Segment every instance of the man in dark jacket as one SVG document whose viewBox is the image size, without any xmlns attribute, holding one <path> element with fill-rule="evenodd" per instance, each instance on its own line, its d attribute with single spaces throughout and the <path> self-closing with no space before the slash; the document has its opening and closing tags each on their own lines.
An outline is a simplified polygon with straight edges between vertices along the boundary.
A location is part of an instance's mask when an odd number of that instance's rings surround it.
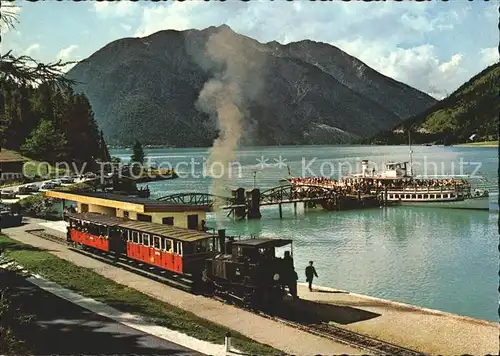
<svg viewBox="0 0 500 356">
<path fill-rule="evenodd" d="M 305 270 L 306 280 L 308 283 L 309 290 L 312 291 L 312 284 L 314 276 L 317 277 L 318 277 L 317 273 L 313 265 L 313 261 L 310 261 L 309 263 L 309 267 L 308 265 Z"/>
</svg>

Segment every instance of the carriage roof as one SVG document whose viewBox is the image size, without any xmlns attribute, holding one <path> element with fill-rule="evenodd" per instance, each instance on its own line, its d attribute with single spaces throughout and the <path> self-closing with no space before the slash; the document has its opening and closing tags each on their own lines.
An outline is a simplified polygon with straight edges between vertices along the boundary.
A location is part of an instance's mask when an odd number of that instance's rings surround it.
<svg viewBox="0 0 500 356">
<path fill-rule="evenodd" d="M 134 230 L 141 232 L 170 238 L 186 242 L 193 242 L 214 237 L 214 235 L 199 231 L 155 223 L 131 220 L 95 213 L 70 213 L 66 215 L 71 218 L 86 221 L 95 224 L 124 228 Z"/>
<path fill-rule="evenodd" d="M 282 247 L 292 243 L 292 240 L 288 239 L 261 238 L 254 238 L 250 239 L 240 240 L 233 242 L 233 246 L 240 246 L 260 248 L 278 247 Z"/>
</svg>

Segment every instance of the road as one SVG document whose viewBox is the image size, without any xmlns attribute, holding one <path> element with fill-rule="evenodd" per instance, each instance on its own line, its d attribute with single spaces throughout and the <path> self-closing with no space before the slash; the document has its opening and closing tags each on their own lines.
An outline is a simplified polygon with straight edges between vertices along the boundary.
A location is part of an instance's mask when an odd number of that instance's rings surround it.
<svg viewBox="0 0 500 356">
<path fill-rule="evenodd" d="M 56 179 L 50 179 L 48 180 L 40 181 L 36 182 L 6 187 L 1 189 L 0 190 L 11 190 L 15 191 L 17 195 L 15 199 L 1 199 L 1 202 L 5 204 L 13 204 L 24 198 L 28 197 L 33 194 L 17 194 L 19 191 L 20 187 L 26 186 L 29 185 L 35 185 L 40 189 L 44 184 L 52 181 Z M 73 184 L 81 183 L 82 183 L 89 180 L 90 179 L 76 179 L 75 178 L 74 183 L 70 184 L 62 184 L 62 186 L 69 186 Z M 46 191 L 44 190 L 40 190 L 40 192 Z"/>
<path fill-rule="evenodd" d="M 123 325 L 109 319 L 102 317 L 41 289 L 27 281 L 22 277 L 6 272 L 0 272 L 9 274 L 7 285 L 17 294 L 13 301 L 27 314 L 35 315 L 35 319 L 28 326 L 24 333 L 26 343 L 35 354 L 52 354 L 65 355 L 84 354 L 91 355 L 102 354 L 179 355 L 203 355 L 194 351 Z"/>
</svg>

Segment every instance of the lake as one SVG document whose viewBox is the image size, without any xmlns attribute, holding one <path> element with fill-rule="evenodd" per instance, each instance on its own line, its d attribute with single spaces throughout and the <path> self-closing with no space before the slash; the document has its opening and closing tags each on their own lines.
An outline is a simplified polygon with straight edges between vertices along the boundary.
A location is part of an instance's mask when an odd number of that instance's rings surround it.
<svg viewBox="0 0 500 356">
<path fill-rule="evenodd" d="M 282 221 L 276 207 L 262 207 L 262 220 L 238 221 L 224 217 L 215 221 L 215 214 L 209 214 L 208 225 L 226 228 L 229 234 L 293 238 L 295 264 L 301 281 L 305 281 L 304 270 L 309 260 L 314 260 L 319 276 L 315 283 L 325 286 L 498 322 L 498 259 L 499 255 L 498 212 L 467 211 L 410 207 L 392 207 L 343 212 L 328 212 L 318 209 L 306 211 L 300 204 L 295 213 L 292 205 L 284 206 Z M 326 175 L 336 179 L 347 173 L 361 170 L 361 160 L 367 159 L 381 171 L 383 162 L 408 160 L 409 152 L 406 146 L 284 146 L 280 147 L 255 147 L 239 150 L 231 165 L 230 178 L 224 185 L 226 195 L 230 196 L 231 190 L 240 187 L 249 189 L 255 186 L 263 190 L 280 185 L 279 180 L 288 175 L 288 167 L 294 176 Z M 466 147 L 414 146 L 412 160 L 415 174 L 466 174 L 486 178 L 492 201 L 498 200 L 498 147 Z M 216 174 L 221 173 L 218 166 L 203 168 L 208 156 L 208 149 L 146 149 L 148 159 L 165 168 L 175 168 L 181 179 L 148 183 L 153 198 L 184 192 L 209 192 L 211 188 L 210 168 Z M 127 161 L 131 154 L 131 150 L 114 150 L 110 153 Z"/>
</svg>

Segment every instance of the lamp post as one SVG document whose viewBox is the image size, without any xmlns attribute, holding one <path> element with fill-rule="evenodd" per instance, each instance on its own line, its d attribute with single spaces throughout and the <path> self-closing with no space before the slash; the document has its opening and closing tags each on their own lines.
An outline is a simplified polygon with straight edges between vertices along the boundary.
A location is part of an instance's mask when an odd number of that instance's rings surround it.
<svg viewBox="0 0 500 356">
<path fill-rule="evenodd" d="M 257 171 L 253 171 L 253 186 L 254 190 L 256 186 L 256 177 Z"/>
</svg>

